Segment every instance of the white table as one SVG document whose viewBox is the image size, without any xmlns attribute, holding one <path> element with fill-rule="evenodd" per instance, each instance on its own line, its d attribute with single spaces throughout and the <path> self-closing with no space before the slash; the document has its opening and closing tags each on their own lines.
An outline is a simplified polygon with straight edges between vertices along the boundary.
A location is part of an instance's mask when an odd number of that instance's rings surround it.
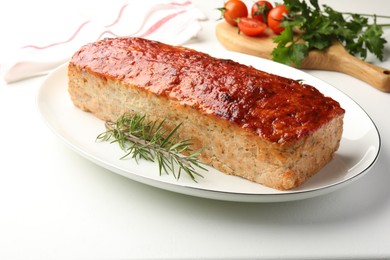
<svg viewBox="0 0 390 260">
<path fill-rule="evenodd" d="M 36 94 L 45 77 L 39 77 L 8 85 L 1 81 L 0 92 L 1 135 L 0 156 L 0 259 L 97 259 L 172 258 L 184 259 L 225 258 L 242 259 L 390 259 L 390 121 L 388 115 L 390 108 L 390 94 L 383 93 L 356 79 L 339 73 L 322 71 L 307 71 L 346 93 L 366 110 L 378 127 L 382 138 L 381 154 L 376 164 L 367 175 L 347 187 L 327 195 L 301 201 L 263 204 L 227 202 L 197 198 L 162 190 L 132 181 L 100 167 L 73 152 L 46 127 L 36 107 Z M 41 5 L 41 1 L 3 1 L 0 5 L 1 55 L 5 55 L 8 48 L 17 45 L 34 25 L 67 12 L 92 12 L 86 1 L 79 5 L 75 1 L 51 2 Z M 390 2 L 383 0 L 364 1 L 360 0 L 352 2 L 329 0 L 323 1 L 338 10 L 390 15 Z M 200 0 L 195 2 L 210 16 L 200 36 L 198 45 L 206 45 L 212 48 L 222 48 L 214 36 L 215 19 L 219 16 L 214 9 L 223 1 L 206 1 Z M 390 44 L 387 44 L 385 62 L 372 61 L 379 66 L 390 68 Z M 390 42 L 390 29 L 385 29 L 386 40 Z M 49 8 L 46 12 L 42 9 L 45 5 Z"/>
</svg>

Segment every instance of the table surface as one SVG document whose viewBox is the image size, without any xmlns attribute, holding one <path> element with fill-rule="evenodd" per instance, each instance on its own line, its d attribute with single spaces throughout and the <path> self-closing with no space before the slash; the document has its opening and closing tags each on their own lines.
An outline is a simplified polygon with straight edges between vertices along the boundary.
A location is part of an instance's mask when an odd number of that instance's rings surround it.
<svg viewBox="0 0 390 260">
<path fill-rule="evenodd" d="M 118 175 L 98 166 L 75 153 L 49 130 L 43 121 L 36 106 L 36 95 L 45 77 L 38 77 L 11 84 L 0 83 L 1 142 L 0 149 L 0 259 L 104 258 L 109 259 L 158 258 L 200 259 L 204 258 L 295 259 L 390 259 L 390 159 L 390 121 L 387 116 L 390 109 L 390 95 L 379 91 L 359 80 L 340 73 L 313 70 L 306 72 L 327 82 L 344 92 L 357 102 L 370 116 L 378 127 L 382 140 L 381 153 L 376 164 L 364 177 L 340 190 L 318 197 L 299 201 L 275 203 L 243 203 L 211 200 L 183 195 L 147 186 Z M 72 1 L 9 1 L 0 3 L 0 24 L 3 37 L 0 57 L 4 57 L 9 49 L 23 41 L 24 36 L 34 31 L 35 25 L 41 25 L 59 15 L 71 17 L 72 12 L 93 12 L 89 4 Z M 215 9 L 222 1 L 194 1 L 210 18 L 203 22 L 203 30 L 194 44 L 218 49 L 222 48 L 214 36 L 214 28 L 218 14 Z M 355 0 L 352 5 L 346 1 L 329 0 L 322 1 L 338 10 L 365 13 L 390 14 L 390 1 L 372 0 L 369 5 L 364 0 Z M 390 69 L 390 44 L 386 44 L 385 61 L 371 60 L 376 65 Z M 385 37 L 390 43 L 390 29 L 385 29 Z M 109 6 L 107 0 L 93 5 Z"/>
</svg>

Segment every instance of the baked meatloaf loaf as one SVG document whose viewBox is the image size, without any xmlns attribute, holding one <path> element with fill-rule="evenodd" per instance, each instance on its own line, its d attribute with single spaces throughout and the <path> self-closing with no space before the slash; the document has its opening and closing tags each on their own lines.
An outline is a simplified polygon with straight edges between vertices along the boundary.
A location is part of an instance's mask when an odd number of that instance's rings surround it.
<svg viewBox="0 0 390 260">
<path fill-rule="evenodd" d="M 219 59 L 188 48 L 173 46 L 140 38 L 113 38 L 87 44 L 74 54 L 68 66 L 69 92 L 74 105 L 85 111 L 91 112 L 97 117 L 106 121 L 114 121 L 125 113 L 145 114 L 149 120 L 165 119 L 169 126 L 182 123 L 179 133 L 183 139 L 193 139 L 193 149 L 204 148 L 199 159 L 227 174 L 233 174 L 275 189 L 285 190 L 297 187 L 317 172 L 332 159 L 334 152 L 338 149 L 343 127 L 343 117 L 345 112 L 335 100 L 325 96 L 313 87 L 294 80 L 267 73 L 231 60 Z"/>
</svg>

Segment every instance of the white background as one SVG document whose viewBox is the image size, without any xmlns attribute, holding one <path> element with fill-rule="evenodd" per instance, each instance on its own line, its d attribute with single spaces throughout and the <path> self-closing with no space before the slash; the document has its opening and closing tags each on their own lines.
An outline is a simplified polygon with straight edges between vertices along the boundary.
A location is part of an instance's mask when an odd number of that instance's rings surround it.
<svg viewBox="0 0 390 260">
<path fill-rule="evenodd" d="M 44 124 L 36 107 L 36 94 L 45 77 L 39 77 L 8 85 L 1 81 L 0 90 L 1 139 L 0 148 L 0 259 L 111 259 L 156 258 L 201 259 L 205 258 L 236 259 L 390 259 L 390 159 L 390 122 L 388 115 L 390 108 L 390 94 L 383 93 L 356 79 L 336 72 L 316 71 L 307 72 L 331 84 L 347 94 L 362 106 L 376 123 L 382 138 L 382 150 L 377 163 L 366 176 L 347 187 L 328 195 L 302 201 L 268 204 L 234 203 L 197 198 L 161 190 L 131 181 L 93 164 L 72 151 L 57 138 Z M 75 14 L 89 16 L 101 15 L 108 2 L 84 1 L 27 1 L 1 1 L 0 6 L 0 19 L 1 37 L 0 60 L 8 54 L 9 50 L 24 43 L 26 38 L 43 37 L 49 33 L 62 33 L 54 29 L 68 20 Z M 210 48 L 222 48 L 214 36 L 214 26 L 219 15 L 215 8 L 221 6 L 222 1 L 193 1 L 209 16 L 196 44 Z M 329 1 L 319 1 L 342 11 L 384 14 L 390 15 L 390 2 L 385 0 L 361 1 Z M 390 45 L 387 43 L 384 62 L 369 58 L 374 64 L 390 69 Z M 390 43 L 390 29 L 385 29 L 385 37 Z"/>
</svg>

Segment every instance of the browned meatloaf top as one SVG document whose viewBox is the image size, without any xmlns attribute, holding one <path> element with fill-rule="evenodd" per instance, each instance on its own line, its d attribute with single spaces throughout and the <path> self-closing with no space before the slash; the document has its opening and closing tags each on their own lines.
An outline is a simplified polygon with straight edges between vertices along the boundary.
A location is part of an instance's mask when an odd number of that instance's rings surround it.
<svg viewBox="0 0 390 260">
<path fill-rule="evenodd" d="M 247 130 L 252 131 L 271 142 L 284 143 L 297 140 L 317 129 L 335 117 L 344 113 L 338 102 L 325 96 L 312 86 L 306 85 L 294 80 L 267 73 L 231 60 L 219 59 L 191 49 L 166 45 L 162 43 L 138 38 L 116 38 L 107 39 L 86 45 L 73 55 L 71 62 L 81 69 L 85 69 L 102 77 L 121 81 L 126 84 L 135 85 L 139 88 L 162 96 L 166 96 L 198 110 L 203 113 L 211 114 L 234 123 Z"/>
</svg>

